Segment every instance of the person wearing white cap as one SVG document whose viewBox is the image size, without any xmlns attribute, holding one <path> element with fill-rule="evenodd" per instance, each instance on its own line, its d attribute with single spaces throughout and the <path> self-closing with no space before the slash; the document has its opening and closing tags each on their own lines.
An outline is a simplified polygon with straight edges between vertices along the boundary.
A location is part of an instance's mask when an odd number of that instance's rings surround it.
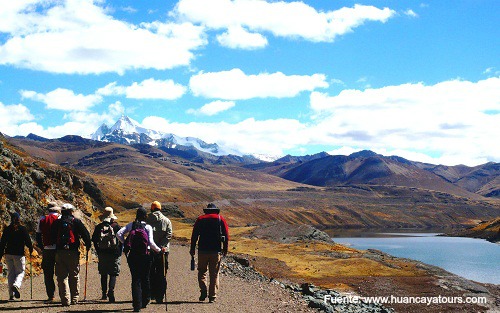
<svg viewBox="0 0 500 313">
<path fill-rule="evenodd" d="M 56 244 L 56 264 L 55 268 L 61 301 L 63 306 L 69 306 L 72 304 L 77 304 L 79 297 L 79 288 L 80 254 L 79 250 L 80 244 L 80 239 L 84 240 L 87 254 L 91 247 L 91 241 L 89 232 L 80 219 L 74 217 L 73 212 L 77 209 L 72 205 L 67 203 L 62 206 L 62 214 L 61 218 L 55 221 L 51 230 L 51 235 Z"/>
<path fill-rule="evenodd" d="M 44 281 L 48 298 L 46 303 L 51 303 L 54 301 L 55 287 L 55 283 L 54 279 L 55 269 L 56 242 L 52 240 L 51 233 L 51 227 L 56 220 L 60 218 L 61 209 L 56 202 L 50 202 L 47 206 L 48 214 L 41 217 L 38 223 L 36 234 L 36 241 L 39 248 L 43 248 L 42 257 L 42 266 L 44 277 Z"/>
<path fill-rule="evenodd" d="M 102 217 L 103 221 L 97 225 L 92 236 L 92 241 L 97 252 L 98 256 L 98 270 L 101 277 L 101 284 L 102 296 L 101 300 L 109 299 L 109 302 L 114 303 L 115 301 L 115 296 L 114 291 L 117 277 L 120 272 L 120 264 L 122 249 L 122 243 L 117 239 L 116 234 L 121 228 L 116 222 L 117 218 L 114 214 L 112 207 L 106 207 Z M 109 286 L 108 283 L 108 275 L 109 277 Z"/>
</svg>

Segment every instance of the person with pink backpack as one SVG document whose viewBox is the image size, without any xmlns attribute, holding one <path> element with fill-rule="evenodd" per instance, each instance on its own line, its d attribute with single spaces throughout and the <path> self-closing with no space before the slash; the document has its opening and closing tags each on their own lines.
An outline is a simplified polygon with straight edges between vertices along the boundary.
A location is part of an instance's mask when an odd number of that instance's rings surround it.
<svg viewBox="0 0 500 313">
<path fill-rule="evenodd" d="M 143 207 L 137 209 L 135 221 L 128 224 L 117 232 L 117 237 L 124 245 L 124 253 L 126 254 L 128 263 L 132 278 L 132 299 L 134 312 L 140 312 L 141 308 L 146 308 L 149 303 L 151 298 L 150 287 L 150 280 L 149 280 L 151 264 L 151 257 L 150 250 L 157 252 L 166 252 L 157 246 L 153 238 L 153 230 L 151 226 L 146 224 L 147 212 Z M 124 236 L 128 234 L 126 238 Z"/>
</svg>

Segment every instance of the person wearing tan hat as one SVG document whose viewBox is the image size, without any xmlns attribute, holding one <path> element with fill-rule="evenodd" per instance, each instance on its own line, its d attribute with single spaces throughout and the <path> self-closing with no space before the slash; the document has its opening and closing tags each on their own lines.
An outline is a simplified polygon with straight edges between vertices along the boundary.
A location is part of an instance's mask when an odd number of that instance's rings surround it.
<svg viewBox="0 0 500 313">
<path fill-rule="evenodd" d="M 165 274 L 168 269 L 169 243 L 172 237 L 172 224 L 170 220 L 161 213 L 161 203 L 155 200 L 151 205 L 151 212 L 148 216 L 146 221 L 153 229 L 153 237 L 155 242 L 160 248 L 164 248 L 165 252 L 159 253 L 153 253 L 152 258 L 152 264 L 150 274 L 151 295 L 153 299 L 155 299 L 157 303 L 163 303 L 163 300 L 167 286 L 167 283 Z"/>
<path fill-rule="evenodd" d="M 114 303 L 115 301 L 115 296 L 114 292 L 117 276 L 119 276 L 121 264 L 121 255 L 123 246 L 116 236 L 121 227 L 115 222 L 117 219 L 111 207 L 106 207 L 102 217 L 103 221 L 97 225 L 92 236 L 92 241 L 97 252 L 98 258 L 98 270 L 101 277 L 101 285 L 102 295 L 101 300 L 105 300 L 109 299 L 109 302 Z M 108 275 L 109 277 L 109 286 L 108 283 Z"/>
<path fill-rule="evenodd" d="M 36 233 L 36 240 L 38 248 L 43 248 L 42 255 L 42 266 L 44 277 L 44 281 L 48 298 L 47 297 L 46 303 L 50 303 L 54 302 L 55 294 L 55 279 L 54 281 L 55 269 L 56 243 L 51 236 L 51 228 L 55 220 L 59 219 L 61 214 L 61 209 L 56 202 L 50 202 L 47 206 L 48 214 L 41 217 L 39 220 Z"/>
</svg>

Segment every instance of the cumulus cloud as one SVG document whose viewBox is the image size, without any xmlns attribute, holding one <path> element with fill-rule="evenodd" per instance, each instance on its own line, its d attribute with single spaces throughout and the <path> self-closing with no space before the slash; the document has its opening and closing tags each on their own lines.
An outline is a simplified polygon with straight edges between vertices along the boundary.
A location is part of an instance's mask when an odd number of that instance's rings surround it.
<svg viewBox="0 0 500 313">
<path fill-rule="evenodd" d="M 234 27 L 230 27 L 226 32 L 222 34 L 217 36 L 218 42 L 223 46 L 235 49 L 249 49 L 247 50 L 262 48 L 267 46 L 268 42 L 266 38 L 262 35 L 258 33 L 253 33 L 249 32 L 240 26 L 236 26 Z"/>
<path fill-rule="evenodd" d="M 200 109 L 196 110 L 194 109 L 190 109 L 186 112 L 190 114 L 212 116 L 227 110 L 235 106 L 235 102 L 233 101 L 223 101 L 217 100 L 204 105 Z"/>
<path fill-rule="evenodd" d="M 345 34 L 368 21 L 386 22 L 390 18 L 395 15 L 395 11 L 388 8 L 380 9 L 375 7 L 355 4 L 352 8 L 345 7 L 338 10 L 322 12 L 302 2 L 267 1 L 259 0 L 180 0 L 175 9 L 175 15 L 182 19 L 195 23 L 203 24 L 212 29 L 230 29 L 236 27 L 245 28 L 252 32 L 268 32 L 280 37 L 297 37 L 316 42 L 332 42 L 337 36 Z"/>
<path fill-rule="evenodd" d="M 193 136 L 201 139 L 209 143 L 217 143 L 237 150 L 247 154 L 260 153 L 265 153 L 273 155 L 281 155 L 284 149 L 288 149 L 306 143 L 308 139 L 305 132 L 306 126 L 294 119 L 273 119 L 260 121 L 250 118 L 234 124 L 224 122 L 214 123 L 179 123 L 171 122 L 161 117 L 155 116 L 149 116 L 142 121 L 142 125 L 148 125 L 156 130 L 170 133 L 174 133 L 181 136 Z"/>
<path fill-rule="evenodd" d="M 405 151 L 399 155 L 417 156 L 426 153 L 440 156 L 434 160 L 446 164 L 456 164 L 462 162 L 470 164 L 477 164 L 500 158 L 500 148 L 492 142 L 500 124 L 500 114 L 490 114 L 500 108 L 500 77 L 474 82 L 459 80 L 448 81 L 429 86 L 419 83 L 364 90 L 345 90 L 335 97 L 323 93 L 313 92 L 310 98 L 311 108 L 315 114 L 316 142 L 323 144 L 378 149 Z"/>
<path fill-rule="evenodd" d="M 200 96 L 208 98 L 215 98 L 227 100 L 241 100 L 255 98 L 266 98 L 270 97 L 281 98 L 294 97 L 304 91 L 311 91 L 317 88 L 327 88 L 326 76 L 322 74 L 315 74 L 310 76 L 304 75 L 292 75 L 288 76 L 280 72 L 270 74 L 266 73 L 262 73 L 257 75 L 246 75 L 241 69 L 233 69 L 229 71 L 200 73 L 191 77 L 189 85 L 192 92 L 195 96 Z"/>
<path fill-rule="evenodd" d="M 21 104 L 9 105 L 4 104 L 0 101 L 0 118 L 1 132 L 11 136 L 23 133 L 29 134 L 31 128 L 33 130 L 33 124 L 31 123 L 35 118 L 27 107 Z"/>
<path fill-rule="evenodd" d="M 29 99 L 35 101 L 41 102 L 46 104 L 48 109 L 53 109 L 67 111 L 85 111 L 97 104 L 102 102 L 102 97 L 99 95 L 90 95 L 76 94 L 71 90 L 62 88 L 58 88 L 45 94 L 34 92 L 36 91 L 30 91 L 22 90 L 21 95 L 23 99 Z"/>
<path fill-rule="evenodd" d="M 107 14 L 106 9 L 99 5 L 101 1 L 85 0 L 69 0 L 63 1 L 43 0 L 10 1 L 4 0 L 0 2 L 0 32 L 9 34 L 4 42 L 0 42 L 0 65 L 8 65 L 56 73 L 77 73 L 82 74 L 112 72 L 122 73 L 130 69 L 157 69 L 161 70 L 188 65 L 194 57 L 193 51 L 206 44 L 202 27 L 186 23 L 181 24 L 165 23 L 135 25 L 118 20 Z"/>
<path fill-rule="evenodd" d="M 152 99 L 173 100 L 181 98 L 186 93 L 186 87 L 176 83 L 172 80 L 157 80 L 150 78 L 139 83 L 135 82 L 129 86 L 118 86 L 116 82 L 111 83 L 97 90 L 97 94 L 105 96 L 117 96 L 124 95 L 128 98 L 135 99 Z"/>
<path fill-rule="evenodd" d="M 404 10 L 404 14 L 410 17 L 417 18 L 418 16 L 419 15 L 412 10 L 413 9 L 409 9 L 405 11 Z"/>
</svg>

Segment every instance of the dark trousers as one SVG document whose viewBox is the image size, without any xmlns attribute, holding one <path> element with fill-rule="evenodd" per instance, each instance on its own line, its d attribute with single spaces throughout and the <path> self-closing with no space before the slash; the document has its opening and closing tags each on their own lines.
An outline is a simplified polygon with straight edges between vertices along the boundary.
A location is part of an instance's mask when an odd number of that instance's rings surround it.
<svg viewBox="0 0 500 313">
<path fill-rule="evenodd" d="M 149 282 L 150 275 L 151 259 L 150 255 L 129 255 L 128 259 L 127 259 L 132 278 L 132 282 L 131 284 L 132 290 L 132 294 L 133 306 L 134 310 L 139 310 L 146 307 L 150 300 L 150 280 Z"/>
<path fill-rule="evenodd" d="M 55 271 L 55 260 L 56 250 L 44 249 L 42 253 L 42 261 L 41 265 L 43 270 L 44 276 L 44 281 L 47 295 L 49 299 L 54 298 L 55 290 L 55 281 L 54 277 Z"/>
<path fill-rule="evenodd" d="M 165 275 L 168 269 L 168 258 L 169 254 L 168 251 L 165 255 L 165 264 L 162 256 L 165 254 L 159 253 L 152 253 L 152 263 L 150 273 L 151 293 L 151 297 L 160 303 L 163 302 L 164 295 L 167 288 L 167 283 Z"/>
<path fill-rule="evenodd" d="M 117 276 L 110 275 L 106 274 L 101 274 L 101 284 L 102 294 L 104 295 L 113 296 L 116 283 Z M 108 275 L 109 277 L 109 290 L 108 287 Z"/>
</svg>

